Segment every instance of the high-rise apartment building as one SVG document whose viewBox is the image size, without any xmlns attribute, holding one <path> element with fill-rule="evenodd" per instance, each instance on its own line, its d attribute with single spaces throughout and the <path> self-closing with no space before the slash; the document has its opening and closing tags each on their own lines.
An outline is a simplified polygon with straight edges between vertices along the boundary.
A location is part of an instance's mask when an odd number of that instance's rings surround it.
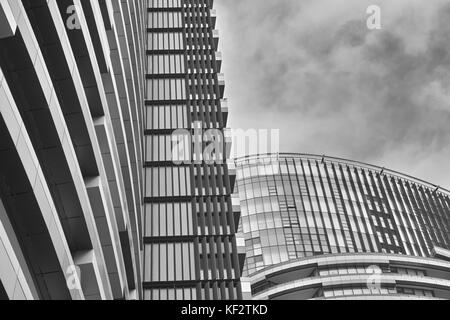
<svg viewBox="0 0 450 320">
<path fill-rule="evenodd" d="M 247 255 L 243 275 L 251 279 L 253 299 L 450 299 L 450 191 L 391 170 L 353 161 L 323 156 L 292 154 L 272 154 L 240 158 L 236 161 L 237 175 L 237 195 L 241 200 L 242 220 L 240 227 L 245 237 Z"/>
<path fill-rule="evenodd" d="M 239 299 L 243 297 L 240 280 L 245 253 L 236 236 L 240 216 L 239 207 L 232 200 L 235 178 L 235 167 L 224 162 L 209 163 L 188 147 L 188 157 L 196 161 L 179 163 L 172 156 L 177 129 L 192 134 L 200 150 L 209 146 L 207 131 L 213 130 L 223 137 L 228 116 L 217 34 L 212 0 L 0 0 L 0 299 Z M 225 147 L 226 142 L 223 138 L 219 143 Z"/>
<path fill-rule="evenodd" d="M 148 15 L 147 24 L 147 43 L 146 100 L 144 114 L 145 211 L 144 218 L 144 299 L 206 300 L 219 299 L 239 299 L 243 297 L 240 281 L 245 252 L 239 249 L 236 235 L 240 216 L 239 207 L 232 202 L 235 178 L 234 165 L 223 162 L 210 163 L 202 157 L 202 150 L 208 146 L 207 131 L 219 132 L 222 137 L 227 123 L 228 111 L 224 94 L 224 81 L 221 72 L 221 55 L 218 51 L 218 33 L 215 29 L 216 16 L 212 0 L 149 0 L 147 4 Z M 188 153 L 181 165 L 173 160 L 180 160 L 177 154 L 180 146 L 176 138 L 176 131 L 182 130 L 188 137 L 187 144 L 181 146 Z M 220 143 L 225 148 L 225 142 L 223 138 Z M 200 146 L 200 154 L 197 149 L 194 145 Z"/>
<path fill-rule="evenodd" d="M 145 84 L 144 74 L 146 41 L 145 37 L 147 2 L 143 0 L 125 1 L 110 0 L 0 0 L 0 274 L 0 299 L 142 299 L 142 264 L 143 241 L 142 232 L 143 192 L 142 119 L 144 112 Z"/>
</svg>

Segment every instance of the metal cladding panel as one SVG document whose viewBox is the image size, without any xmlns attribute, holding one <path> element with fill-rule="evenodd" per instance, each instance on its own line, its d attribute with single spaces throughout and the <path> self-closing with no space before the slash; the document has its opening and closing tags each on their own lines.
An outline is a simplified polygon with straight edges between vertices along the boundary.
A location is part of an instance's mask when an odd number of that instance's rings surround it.
<svg viewBox="0 0 450 320">
<path fill-rule="evenodd" d="M 18 256 L 23 255 L 29 267 L 24 269 L 30 288 L 34 288 L 33 299 L 138 299 L 142 297 L 141 275 L 142 263 L 142 180 L 142 115 L 144 108 L 144 23 L 146 0 L 126 1 L 33 0 L 13 1 L 2 1 L 0 12 L 0 63 L 2 87 L 8 86 L 11 90 L 10 104 L 21 126 L 21 140 L 5 134 L 1 145 L 14 146 L 0 164 L 1 175 L 15 173 L 17 177 L 23 177 L 32 168 L 43 176 L 30 182 L 3 178 L 0 193 L 9 220 L 13 220 Z M 11 112 L 2 103 L 1 116 L 1 130 L 13 134 L 15 121 L 8 121 Z M 13 171 L 5 161 L 15 156 L 21 159 Z M 22 202 L 15 195 L 14 188 L 23 188 Z M 21 17 L 16 27 L 9 11 Z M 10 27 L 5 38 L 3 33 L 5 20 Z M 7 292 L 9 298 L 18 298 L 12 292 Z M 91 259 L 79 259 L 88 255 Z M 115 60 L 110 57 L 124 57 Z"/>
<path fill-rule="evenodd" d="M 15 18 L 7 0 L 1 0 L 0 3 L 0 39 L 3 38 L 14 36 L 17 28 L 17 24 Z"/>
<path fill-rule="evenodd" d="M 152 1 L 148 1 L 147 33 L 146 83 L 145 138 L 145 182 L 144 263 L 144 284 L 145 298 L 155 300 L 187 300 L 242 299 L 239 252 L 236 242 L 236 214 L 233 210 L 231 196 L 233 192 L 228 166 L 225 161 L 210 163 L 199 157 L 190 143 L 201 139 L 208 130 L 223 133 L 225 123 L 221 105 L 223 91 L 216 54 L 216 44 L 211 1 L 170 0 Z M 184 146 L 188 151 L 187 158 L 175 158 L 174 134 L 180 130 L 193 139 Z"/>
</svg>

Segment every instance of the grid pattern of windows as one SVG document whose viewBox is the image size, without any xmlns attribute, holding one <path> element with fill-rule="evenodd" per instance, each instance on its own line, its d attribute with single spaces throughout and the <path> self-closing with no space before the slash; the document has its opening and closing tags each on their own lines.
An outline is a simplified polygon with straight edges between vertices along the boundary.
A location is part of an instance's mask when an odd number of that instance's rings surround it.
<svg viewBox="0 0 450 320">
<path fill-rule="evenodd" d="M 389 173 L 381 169 L 319 157 L 293 156 L 269 157 L 237 160 L 237 192 L 241 200 L 242 214 L 241 227 L 247 242 L 247 257 L 244 275 L 250 275 L 268 266 L 294 259 L 316 255 L 336 253 L 361 253 L 366 252 L 404 254 L 429 257 L 433 246 L 450 248 L 449 196 L 425 185 Z"/>
<path fill-rule="evenodd" d="M 181 8 L 182 4 L 182 0 L 148 0 L 148 8 L 159 8 L 157 9 L 166 8 Z"/>
<path fill-rule="evenodd" d="M 397 287 L 399 288 L 374 288 L 370 289 L 366 287 L 348 287 L 344 288 L 339 288 L 327 289 L 323 291 L 324 298 L 330 298 L 335 297 L 337 298 L 345 296 L 356 296 L 367 295 L 371 296 L 376 295 L 390 295 L 401 294 L 415 296 L 430 297 L 434 297 L 433 291 L 420 289 Z"/>
<path fill-rule="evenodd" d="M 207 300 L 211 299 L 222 300 L 232 300 L 239 296 L 238 287 L 232 285 L 228 283 L 223 283 L 219 285 L 221 286 L 213 287 L 203 286 L 199 289 L 190 287 L 181 287 L 176 289 L 172 288 L 164 288 L 149 290 L 145 290 L 145 299 L 148 300 Z M 196 293 L 200 291 L 200 294 Z"/>
<path fill-rule="evenodd" d="M 147 148 L 146 157 L 146 161 L 153 161 L 157 162 L 162 161 L 172 161 L 172 152 L 174 143 L 172 141 L 172 135 L 153 135 L 151 136 L 146 136 L 146 142 Z"/>
<path fill-rule="evenodd" d="M 420 270 L 408 268 L 396 267 L 394 267 L 390 269 L 392 270 L 390 271 L 395 272 L 399 274 L 403 274 L 407 275 L 424 277 L 426 275 L 424 270 Z"/>
<path fill-rule="evenodd" d="M 209 0 L 148 0 L 147 43 L 147 87 L 145 115 L 145 223 L 144 237 L 145 251 L 144 268 L 145 272 L 144 293 L 146 299 L 242 299 L 240 283 L 241 258 L 236 249 L 236 220 L 238 213 L 233 212 L 231 201 L 233 189 L 227 166 L 223 164 L 206 164 L 203 159 L 195 158 L 196 154 L 188 139 L 179 141 L 174 133 L 178 128 L 192 131 L 195 127 L 202 131 L 211 128 L 223 130 L 225 124 L 222 115 L 221 101 L 224 89 L 223 82 L 219 82 L 219 64 L 216 60 L 216 40 L 210 13 L 213 2 Z M 195 159 L 195 164 L 176 165 L 177 160 Z"/>
<path fill-rule="evenodd" d="M 182 16 L 181 12 L 167 12 L 161 11 L 163 12 L 149 12 L 148 17 L 148 28 L 181 28 L 182 26 Z"/>
<path fill-rule="evenodd" d="M 357 296 L 366 295 L 370 296 L 377 295 L 393 295 L 398 294 L 415 296 L 424 297 L 434 297 L 434 294 L 432 290 L 427 290 L 411 288 L 405 288 L 401 287 L 393 288 L 395 287 L 383 288 L 369 288 L 361 286 L 352 286 L 354 287 L 339 288 L 335 288 L 327 289 L 323 291 L 323 296 L 326 298 L 337 298 L 345 296 Z"/>
<path fill-rule="evenodd" d="M 359 286 L 361 287 L 332 288 L 324 290 L 323 295 L 326 298 L 337 297 L 350 296 L 371 295 L 369 296 L 377 295 L 381 295 L 396 294 L 397 292 L 395 288 L 376 288 L 368 289 L 370 288 Z"/>
<path fill-rule="evenodd" d="M 147 290 L 144 291 L 144 300 L 161 300 L 163 301 L 168 300 L 197 300 L 197 292 L 196 288 L 180 288 L 176 289 L 172 288 L 157 288 L 159 289 Z"/>
<path fill-rule="evenodd" d="M 335 268 L 337 267 L 324 268 L 319 270 L 318 274 L 321 276 L 327 276 L 342 275 L 363 274 L 373 274 L 373 272 L 369 267 L 371 266 L 344 266 L 346 267 Z M 386 272 L 388 271 L 386 270 L 382 270 Z"/>
<path fill-rule="evenodd" d="M 190 196 L 192 195 L 191 186 L 191 175 L 188 167 L 154 167 L 150 168 L 146 168 L 146 179 L 147 183 L 146 190 L 146 197 L 179 197 Z"/>
<path fill-rule="evenodd" d="M 148 35 L 148 50 L 180 50 L 184 49 L 183 34 L 180 32 L 149 32 Z"/>
<path fill-rule="evenodd" d="M 146 209 L 145 224 L 145 237 L 161 237 L 184 236 L 194 236 L 192 203 L 154 203 L 152 204 L 148 204 Z"/>
<path fill-rule="evenodd" d="M 148 69 L 147 73 L 155 75 L 162 74 L 181 74 L 185 73 L 185 68 L 184 55 L 176 54 L 168 54 L 164 55 L 160 54 L 161 55 L 148 55 Z"/>
<path fill-rule="evenodd" d="M 145 256 L 151 257 L 155 263 L 147 264 L 144 274 L 145 281 L 161 282 L 170 281 L 186 281 L 195 280 L 195 267 L 194 246 L 194 242 L 178 242 L 174 243 L 157 243 L 145 245 Z"/>
<path fill-rule="evenodd" d="M 168 101 L 179 100 L 186 100 L 186 90 L 185 79 L 147 79 L 147 98 L 150 100 Z"/>
<path fill-rule="evenodd" d="M 434 295 L 433 291 L 429 290 L 420 289 L 414 288 L 398 287 L 396 290 L 397 293 L 402 294 L 418 296 L 434 297 Z"/>
<path fill-rule="evenodd" d="M 147 107 L 146 130 L 153 130 L 188 129 L 187 105 L 169 105 L 167 106 L 157 106 Z"/>
</svg>

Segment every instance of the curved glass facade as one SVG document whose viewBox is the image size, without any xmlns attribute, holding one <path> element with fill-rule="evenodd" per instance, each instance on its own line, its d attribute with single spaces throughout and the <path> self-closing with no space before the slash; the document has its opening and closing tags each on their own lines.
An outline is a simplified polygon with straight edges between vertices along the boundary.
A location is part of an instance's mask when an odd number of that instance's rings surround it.
<svg viewBox="0 0 450 320">
<path fill-rule="evenodd" d="M 285 262 L 318 255 L 352 253 L 364 253 L 397 254 L 424 257 L 431 257 L 434 247 L 449 249 L 450 211 L 450 192 L 414 178 L 382 168 L 347 160 L 319 156 L 292 154 L 283 154 L 241 158 L 236 161 L 237 173 L 237 190 L 241 203 L 242 218 L 240 230 L 245 236 L 247 255 L 243 276 L 250 276 L 263 269 Z"/>
<path fill-rule="evenodd" d="M 355 253 L 351 254 L 339 254 L 323 255 L 300 259 L 270 267 L 252 275 L 252 286 L 253 300 L 295 300 L 314 299 L 318 300 L 327 299 L 372 299 L 450 299 L 450 262 L 438 259 L 395 254 L 373 253 Z"/>
</svg>

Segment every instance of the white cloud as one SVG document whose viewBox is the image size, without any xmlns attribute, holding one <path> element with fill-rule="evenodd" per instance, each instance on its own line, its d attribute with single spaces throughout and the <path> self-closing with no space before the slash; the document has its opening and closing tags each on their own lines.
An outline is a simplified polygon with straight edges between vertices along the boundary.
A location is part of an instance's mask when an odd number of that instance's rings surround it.
<svg viewBox="0 0 450 320">
<path fill-rule="evenodd" d="M 346 157 L 391 167 L 450 188 L 450 160 L 450 127 L 450 71 L 450 4 L 444 0 L 429 1 L 415 0 L 377 1 L 355 0 L 283 0 L 271 1 L 249 0 L 217 0 L 218 17 L 227 83 L 227 95 L 230 99 L 231 118 L 230 126 L 240 128 L 281 128 L 282 141 L 281 149 L 288 152 L 308 152 Z M 382 8 L 382 31 L 369 31 L 366 27 L 366 7 L 372 3 Z"/>
</svg>

